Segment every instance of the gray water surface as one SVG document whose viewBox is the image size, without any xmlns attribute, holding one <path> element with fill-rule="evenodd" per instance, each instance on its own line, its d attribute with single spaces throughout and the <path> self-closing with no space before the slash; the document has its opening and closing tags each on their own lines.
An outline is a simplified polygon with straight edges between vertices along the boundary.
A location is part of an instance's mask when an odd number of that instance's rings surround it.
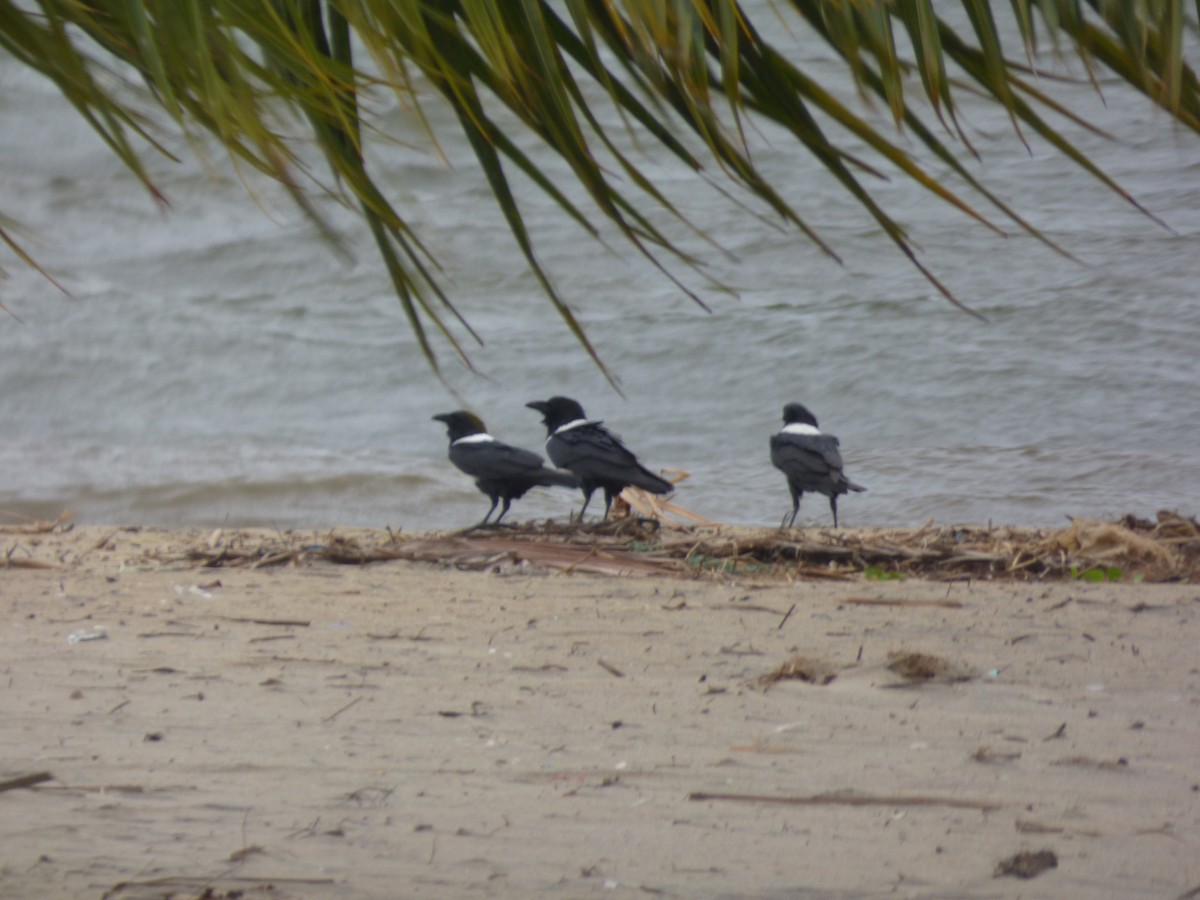
<svg viewBox="0 0 1200 900">
<path fill-rule="evenodd" d="M 1151 515 L 1161 507 L 1196 515 L 1200 493 L 1200 142 L 1125 90 L 1107 88 L 1104 105 L 1084 86 L 1073 95 L 1081 110 L 1121 136 L 1119 143 L 1068 130 L 1100 164 L 1170 228 L 1160 227 L 1038 141 L 1027 151 L 996 112 L 966 110 L 971 136 L 984 161 L 968 165 L 1077 259 L 1066 259 L 1010 226 L 1001 238 L 897 178 L 878 186 L 880 201 L 911 231 L 925 262 L 986 324 L 949 306 L 815 163 L 776 134 L 755 135 L 756 157 L 787 198 L 842 256 L 840 266 L 799 235 L 749 217 L 693 176 L 652 158 L 645 170 L 736 261 L 656 216 L 738 294 L 730 296 L 677 268 L 712 308 L 706 313 L 609 234 L 611 252 L 581 232 L 525 182 L 515 182 L 541 259 L 621 385 L 620 397 L 573 340 L 530 276 L 465 149 L 435 105 L 428 108 L 449 160 L 400 146 L 375 147 L 376 172 L 447 269 L 450 294 L 486 344 L 466 344 L 479 374 L 472 374 L 439 344 L 446 384 L 430 375 L 364 228 L 332 202 L 318 202 L 354 253 L 349 261 L 335 253 L 273 187 L 250 179 L 258 206 L 216 150 L 208 165 L 146 157 L 172 207 L 161 211 L 48 83 L 0 57 L 0 212 L 26 227 L 19 236 L 69 296 L 2 250 L 0 349 L 0 511 L 51 518 L 67 507 L 84 523 L 313 526 L 346 524 L 424 529 L 470 524 L 488 503 L 446 460 L 444 428 L 430 416 L 468 404 L 506 441 L 539 450 L 545 434 L 526 401 L 567 393 L 621 434 L 648 466 L 688 470 L 676 501 L 724 523 L 775 524 L 789 504 L 783 479 L 770 465 L 766 445 L 785 401 L 802 400 L 841 441 L 849 475 L 870 489 L 841 502 L 843 525 L 916 525 L 928 520 L 1058 525 L 1071 516 Z M 564 516 L 579 504 L 572 492 L 538 489 L 514 507 L 515 518 Z M 797 521 L 829 523 L 825 499 L 811 496 Z M 384 116 L 396 133 L 416 133 L 395 109 Z"/>
</svg>

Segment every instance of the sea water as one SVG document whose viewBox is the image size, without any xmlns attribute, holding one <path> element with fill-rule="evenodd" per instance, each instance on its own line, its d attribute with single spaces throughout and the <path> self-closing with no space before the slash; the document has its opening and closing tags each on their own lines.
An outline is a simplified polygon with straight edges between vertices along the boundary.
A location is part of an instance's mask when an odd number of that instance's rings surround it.
<svg viewBox="0 0 1200 900">
<path fill-rule="evenodd" d="M 1125 88 L 1054 90 L 1119 138 L 1113 141 L 1055 122 L 1160 221 L 1143 214 L 1026 130 L 1024 145 L 1003 115 L 978 105 L 961 110 L 961 121 L 981 161 L 953 142 L 968 169 L 1072 257 L 1056 253 L 1006 220 L 938 162 L 928 169 L 1005 229 L 1001 237 L 892 172 L 889 181 L 862 178 L 915 242 L 921 262 L 984 322 L 945 301 L 825 170 L 777 129 L 751 130 L 755 160 L 840 262 L 754 203 L 755 216 L 644 143 L 625 141 L 633 157 L 696 230 L 660 212 L 652 220 L 703 264 L 697 272 L 661 253 L 659 257 L 708 307 L 694 302 L 606 226 L 597 242 L 518 174 L 512 180 L 540 260 L 618 386 L 581 349 L 532 276 L 465 145 L 433 96 L 423 98 L 440 145 L 432 151 L 411 116 L 384 95 L 372 106 L 389 135 L 412 141 L 370 145 L 371 171 L 444 268 L 446 293 L 483 342 L 452 323 L 470 366 L 431 328 L 441 376 L 426 364 L 365 228 L 337 202 L 313 195 L 344 247 L 332 247 L 278 188 L 232 166 L 211 144 L 190 145 L 168 129 L 161 136 L 182 163 L 146 152 L 148 170 L 170 207 L 160 207 L 50 85 L 0 56 L 0 213 L 21 226 L 9 229 L 64 291 L 1 248 L 0 339 L 0 516 L 52 518 L 68 508 L 80 522 L 171 525 L 384 526 L 417 530 L 470 524 L 488 503 L 447 460 L 444 427 L 430 416 L 465 406 L 480 414 L 498 439 L 540 451 L 545 431 L 527 401 L 567 394 L 620 434 L 649 468 L 686 471 L 674 501 L 717 522 L 777 524 L 790 505 L 783 477 L 769 464 L 768 441 L 786 401 L 802 401 L 841 442 L 847 474 L 870 490 L 841 500 L 840 521 L 853 526 L 981 522 L 1057 525 L 1072 517 L 1200 511 L 1200 140 Z M 514 506 L 513 518 L 564 517 L 580 505 L 577 492 L 539 488 Z M 829 524 L 826 499 L 806 495 L 798 522 Z M 559 178 L 566 168 L 524 134 L 520 144 Z M 800 60 L 820 73 L 836 71 L 819 48 Z M 867 113 L 905 146 L 916 146 L 876 111 Z"/>
</svg>

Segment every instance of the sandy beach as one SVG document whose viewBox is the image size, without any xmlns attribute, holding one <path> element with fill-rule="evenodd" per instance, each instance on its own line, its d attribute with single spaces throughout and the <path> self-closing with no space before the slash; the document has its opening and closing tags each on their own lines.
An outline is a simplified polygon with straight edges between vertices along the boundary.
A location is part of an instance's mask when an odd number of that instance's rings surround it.
<svg viewBox="0 0 1200 900">
<path fill-rule="evenodd" d="M 1200 585 L 1070 580 L 784 577 L 775 574 L 615 575 L 503 565 L 472 567 L 402 559 L 361 564 L 204 565 L 186 551 L 228 539 L 203 532 L 84 527 L 2 537 L 9 566 L 0 570 L 3 658 L 0 747 L 0 896 L 9 897 L 203 898 L 512 897 L 845 898 L 1200 897 Z"/>
</svg>

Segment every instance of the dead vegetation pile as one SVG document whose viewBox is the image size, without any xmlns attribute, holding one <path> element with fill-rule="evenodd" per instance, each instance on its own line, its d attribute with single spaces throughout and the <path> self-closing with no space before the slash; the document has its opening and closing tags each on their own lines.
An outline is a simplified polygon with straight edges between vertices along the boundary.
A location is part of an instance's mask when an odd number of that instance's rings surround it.
<svg viewBox="0 0 1200 900">
<path fill-rule="evenodd" d="M 926 526 L 915 529 L 760 529 L 675 523 L 656 518 L 630 516 L 597 524 L 543 522 L 418 535 L 363 529 L 315 532 L 218 529 L 184 547 L 146 551 L 153 562 L 213 568 L 301 565 L 319 562 L 357 565 L 398 560 L 420 561 L 499 573 L 527 571 L 629 575 L 846 579 L 864 576 L 882 581 L 911 576 L 930 580 L 995 579 L 1031 580 L 1076 578 L 1089 581 L 1200 581 L 1200 526 L 1195 519 L 1162 510 L 1154 522 L 1129 515 L 1107 523 L 1077 518 L 1066 528 L 1055 530 L 1024 527 Z M 0 554 L 0 566 L 47 566 L 22 549 L 19 539 Z M 0 528 L 13 537 L 70 529 L 70 523 L 63 520 Z"/>
</svg>

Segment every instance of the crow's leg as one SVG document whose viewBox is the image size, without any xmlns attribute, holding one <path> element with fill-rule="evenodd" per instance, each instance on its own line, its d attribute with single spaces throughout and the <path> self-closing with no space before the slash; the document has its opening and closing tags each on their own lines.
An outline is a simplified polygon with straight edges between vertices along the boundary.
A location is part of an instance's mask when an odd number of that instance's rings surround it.
<svg viewBox="0 0 1200 900">
<path fill-rule="evenodd" d="M 793 506 L 790 517 L 785 513 L 784 520 L 787 524 L 786 527 L 793 527 L 797 516 L 800 504 L 800 500 L 803 492 L 796 490 L 789 485 L 790 490 L 793 502 Z M 781 529 L 785 527 L 781 522 Z"/>
<path fill-rule="evenodd" d="M 590 502 L 593 493 L 595 489 L 594 487 L 590 488 L 584 488 L 583 491 L 585 499 L 583 505 L 578 514 L 577 521 L 582 524 L 584 514 Z"/>
<path fill-rule="evenodd" d="M 608 488 L 604 488 L 605 504 L 604 521 L 607 521 L 613 500 L 615 495 L 613 491 Z"/>
<path fill-rule="evenodd" d="M 477 527 L 481 527 L 486 526 L 499 501 L 499 496 L 494 496 L 490 507 L 487 513 L 478 525 Z"/>
<path fill-rule="evenodd" d="M 511 503 L 511 498 L 504 496 L 502 509 L 500 514 L 496 519 L 494 524 L 498 525 L 505 515 L 509 510 Z"/>
</svg>

